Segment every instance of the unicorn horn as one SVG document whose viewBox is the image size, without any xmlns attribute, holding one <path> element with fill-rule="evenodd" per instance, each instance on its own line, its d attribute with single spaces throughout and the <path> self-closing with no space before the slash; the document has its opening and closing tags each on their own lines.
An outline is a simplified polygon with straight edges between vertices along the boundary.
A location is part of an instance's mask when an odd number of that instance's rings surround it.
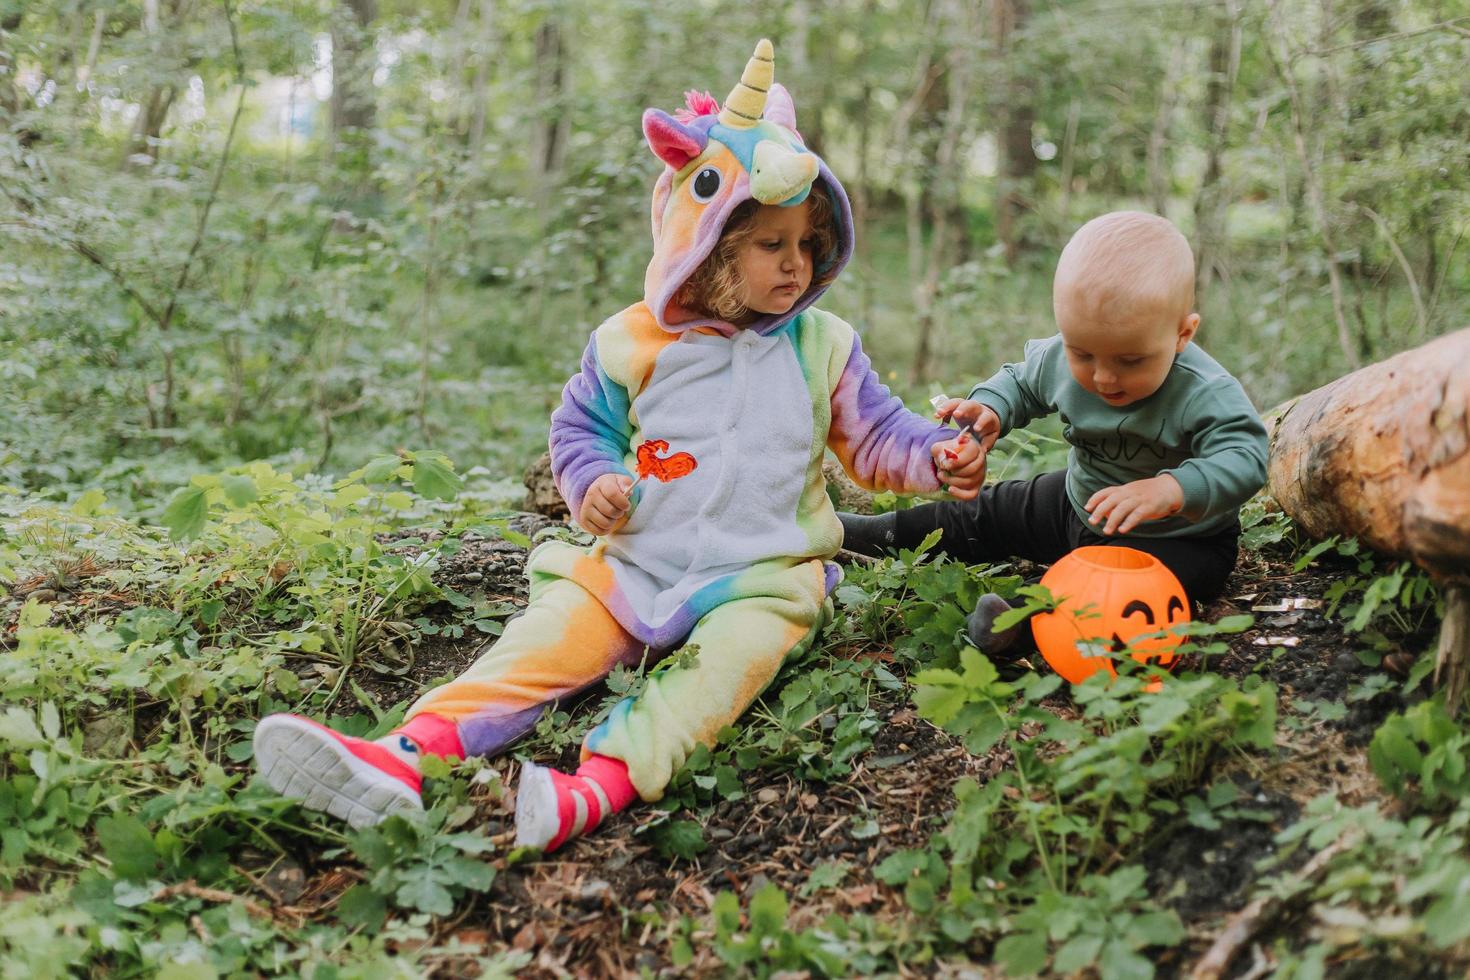
<svg viewBox="0 0 1470 980">
<path fill-rule="evenodd" d="M 774 80 L 774 53 L 772 43 L 767 39 L 761 39 L 745 68 L 740 81 L 732 90 L 719 114 L 719 123 L 730 128 L 745 129 L 753 127 L 760 119 L 764 110 L 768 92 Z"/>
</svg>

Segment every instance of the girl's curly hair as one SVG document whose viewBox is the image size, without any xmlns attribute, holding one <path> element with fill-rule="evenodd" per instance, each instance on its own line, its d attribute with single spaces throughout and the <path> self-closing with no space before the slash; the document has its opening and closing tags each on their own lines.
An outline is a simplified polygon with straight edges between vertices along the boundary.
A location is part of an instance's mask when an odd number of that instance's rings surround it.
<svg viewBox="0 0 1470 980">
<path fill-rule="evenodd" d="M 753 319 L 753 312 L 740 300 L 744 284 L 739 274 L 736 258 L 741 248 L 754 234 L 753 216 L 760 205 L 756 200 L 748 200 L 737 206 L 728 219 L 714 248 L 676 293 L 675 302 L 686 309 L 731 323 L 739 323 Z M 830 283 L 835 276 L 835 262 L 839 244 L 832 198 L 819 181 L 808 196 L 808 224 L 815 242 L 813 250 L 814 262 L 817 267 L 828 266 L 820 275 L 814 271 L 812 286 L 820 288 Z"/>
</svg>

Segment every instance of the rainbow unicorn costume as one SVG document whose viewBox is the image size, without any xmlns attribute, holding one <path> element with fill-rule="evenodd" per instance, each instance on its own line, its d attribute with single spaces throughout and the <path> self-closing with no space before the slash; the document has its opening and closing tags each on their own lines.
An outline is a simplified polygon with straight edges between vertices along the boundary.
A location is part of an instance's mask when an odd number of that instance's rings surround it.
<svg viewBox="0 0 1470 980">
<path fill-rule="evenodd" d="M 820 468 L 827 448 L 864 487 L 911 493 L 940 491 L 929 446 L 954 434 L 907 409 L 877 380 L 851 326 L 812 305 L 852 253 L 851 213 L 845 192 L 824 163 L 802 145 L 790 96 L 773 79 L 772 45 L 762 40 L 724 108 L 693 92 L 677 117 L 650 108 L 643 116 L 643 134 L 666 166 L 654 189 L 652 219 L 655 252 L 646 274 L 644 298 L 597 327 L 552 419 L 549 439 L 554 479 L 575 516 L 592 481 L 605 474 L 641 475 L 626 525 L 585 548 L 554 540 L 541 544 L 529 559 L 530 604 L 486 653 L 457 679 L 420 697 L 402 730 L 431 753 L 494 755 L 528 731 L 546 707 L 603 679 L 613 668 L 679 651 L 653 670 L 640 693 L 621 702 L 587 738 L 582 753 L 622 760 L 640 797 L 655 801 L 691 751 L 737 719 L 775 675 L 785 659 L 806 646 L 831 614 L 829 595 L 842 575 L 831 559 L 843 538 Z M 787 313 L 738 327 L 680 307 L 678 289 L 712 251 L 732 211 L 744 201 L 795 206 L 813 192 L 831 197 L 839 247 L 817 261 L 817 278 Z"/>
</svg>

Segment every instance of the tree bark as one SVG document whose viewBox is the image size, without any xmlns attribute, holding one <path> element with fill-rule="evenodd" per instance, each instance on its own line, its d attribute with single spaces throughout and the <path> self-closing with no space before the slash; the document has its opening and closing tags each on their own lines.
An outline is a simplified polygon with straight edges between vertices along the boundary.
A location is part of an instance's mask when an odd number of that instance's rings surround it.
<svg viewBox="0 0 1470 980">
<path fill-rule="evenodd" d="M 1339 345 L 1349 366 L 1356 369 L 1362 365 L 1364 352 L 1361 348 L 1362 336 L 1356 337 L 1348 327 L 1334 226 L 1327 209 L 1326 196 L 1317 167 L 1320 155 L 1315 133 L 1309 137 L 1308 128 L 1310 124 L 1306 105 L 1296 82 L 1294 64 L 1289 50 L 1279 55 L 1269 40 L 1263 48 L 1270 62 L 1287 89 L 1292 141 L 1301 169 L 1301 179 L 1312 218 L 1321 239 Z M 1272 29 L 1284 37 L 1288 36 L 1273 23 Z"/>
<path fill-rule="evenodd" d="M 1031 143 L 1035 116 L 1032 90 L 1026 73 L 1016 63 L 1016 34 L 1024 28 L 1030 12 L 1030 0 L 994 0 L 992 11 L 996 57 L 1004 67 L 1003 97 L 999 108 L 997 142 L 999 153 L 996 216 L 997 236 L 1003 247 L 1006 263 L 1012 267 L 1026 244 L 1018 226 L 1019 220 L 1027 206 L 1028 194 L 1037 166 L 1037 160 Z"/>
<path fill-rule="evenodd" d="M 471 87 L 471 117 L 467 131 L 466 144 L 473 154 L 478 150 L 483 141 L 488 108 L 488 94 L 494 37 L 494 0 L 479 0 L 479 41 L 474 54 L 474 75 Z"/>
<path fill-rule="evenodd" d="M 1470 578 L 1470 331 L 1469 327 L 1360 370 L 1290 402 L 1277 412 L 1271 449 L 1269 482 L 1272 495 L 1302 528 L 1312 535 L 1350 534 L 1381 553 L 1410 557 L 1441 578 Z"/>
<path fill-rule="evenodd" d="M 1167 152 L 1169 132 L 1177 100 L 1177 88 L 1185 66 L 1183 48 L 1175 48 L 1168 61 L 1160 88 L 1157 108 L 1146 151 L 1146 172 L 1151 204 L 1155 213 L 1161 216 L 1167 215 L 1171 178 Z"/>
<path fill-rule="evenodd" d="M 532 159 L 540 169 L 538 175 L 543 189 L 552 183 L 562 167 L 569 128 L 569 121 L 564 106 L 566 83 L 566 56 L 563 29 L 554 11 L 537 28 L 535 36 L 536 66 L 536 102 L 539 118 L 535 132 L 535 146 Z"/>
<path fill-rule="evenodd" d="M 1222 188 L 1222 157 L 1228 142 L 1230 117 L 1234 88 L 1240 57 L 1242 34 L 1239 12 L 1233 0 L 1219 0 L 1209 58 L 1209 78 L 1206 89 L 1204 121 L 1208 134 L 1205 168 L 1194 205 L 1196 236 L 1196 294 L 1201 296 L 1209 287 L 1223 261 L 1226 237 Z"/>
<path fill-rule="evenodd" d="M 130 137 L 125 162 L 130 166 L 137 158 L 146 157 L 150 164 L 158 160 L 160 140 L 163 126 L 177 93 L 176 87 L 171 83 L 152 87 L 148 97 L 140 110 Z"/>
<path fill-rule="evenodd" d="M 334 155 L 365 144 L 357 135 L 370 129 L 375 119 L 375 100 L 372 79 L 376 64 L 371 38 L 371 26 L 377 15 L 377 0 L 344 0 L 342 6 L 334 13 L 332 25 L 332 91 L 330 105 L 330 119 Z"/>
<path fill-rule="evenodd" d="M 1448 588 L 1449 612 L 1442 627 L 1437 675 L 1445 677 L 1448 707 L 1458 708 L 1470 670 L 1470 631 L 1466 621 L 1470 582 L 1470 331 L 1469 327 L 1358 371 L 1287 403 L 1275 413 L 1269 467 L 1269 490 L 1296 524 L 1315 538 L 1336 534 L 1354 537 L 1379 553 L 1412 559 Z"/>
<path fill-rule="evenodd" d="M 0 116 L 4 116 L 7 123 L 19 110 L 19 98 L 14 85 L 15 59 L 10 50 L 11 35 L 18 30 L 24 16 L 24 7 L 17 12 L 9 12 L 0 22 Z"/>
</svg>

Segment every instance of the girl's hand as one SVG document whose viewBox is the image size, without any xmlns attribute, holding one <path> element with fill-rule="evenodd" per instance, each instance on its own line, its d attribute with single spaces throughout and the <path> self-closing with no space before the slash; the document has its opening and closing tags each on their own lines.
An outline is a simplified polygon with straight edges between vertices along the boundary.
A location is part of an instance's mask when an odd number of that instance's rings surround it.
<svg viewBox="0 0 1470 980">
<path fill-rule="evenodd" d="M 998 415 L 989 407 L 971 399 L 948 399 L 938 405 L 935 417 L 944 422 L 952 422 L 962 427 L 974 422 L 972 432 L 975 438 L 979 442 L 981 454 L 988 453 L 1000 436 L 1000 421 Z"/>
<path fill-rule="evenodd" d="M 1162 518 L 1177 513 L 1184 504 L 1182 487 L 1174 477 L 1168 474 L 1161 474 L 1155 477 L 1097 491 L 1087 502 L 1084 509 L 1090 514 L 1089 522 L 1095 525 L 1101 520 L 1107 519 L 1100 532 L 1106 535 L 1128 532 L 1144 521 Z"/>
<path fill-rule="evenodd" d="M 931 451 L 941 482 L 945 484 L 953 497 L 962 500 L 972 499 L 978 495 L 984 482 L 986 469 L 986 453 L 977 441 L 965 434 L 957 438 L 932 445 Z"/>
<path fill-rule="evenodd" d="M 623 523 L 631 506 L 630 492 L 633 480 L 624 475 L 609 473 L 597 478 L 589 487 L 584 497 L 577 522 L 590 533 L 600 536 L 613 532 Z"/>
</svg>

